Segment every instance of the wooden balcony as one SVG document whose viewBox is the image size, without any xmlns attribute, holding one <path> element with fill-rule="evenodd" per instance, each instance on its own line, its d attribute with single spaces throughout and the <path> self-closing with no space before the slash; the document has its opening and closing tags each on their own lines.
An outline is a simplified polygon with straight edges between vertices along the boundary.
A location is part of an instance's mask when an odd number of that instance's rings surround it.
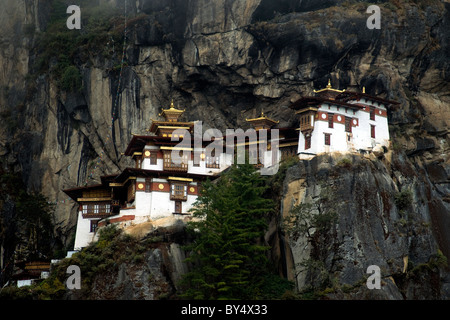
<svg viewBox="0 0 450 320">
<path fill-rule="evenodd" d="M 177 164 L 171 163 L 164 163 L 163 169 L 166 171 L 179 172 L 187 172 L 188 170 L 188 164 L 186 163 Z"/>
<path fill-rule="evenodd" d="M 171 186 L 170 196 L 170 200 L 174 200 L 185 201 L 187 200 L 187 187 L 188 187 L 186 183 L 172 183 Z"/>
<path fill-rule="evenodd" d="M 163 157 L 163 168 L 165 171 L 180 172 L 187 172 L 188 170 L 188 156 L 186 155 L 180 156 L 180 157 L 179 161 L 173 161 L 172 156 L 172 152 L 174 151 L 165 151 Z"/>
<path fill-rule="evenodd" d="M 112 213 L 111 211 L 107 212 L 106 211 L 100 212 L 102 211 L 97 212 L 89 211 L 91 212 L 87 211 L 89 212 L 83 212 L 82 214 L 83 218 L 104 218 L 108 217 L 112 215 Z"/>
<path fill-rule="evenodd" d="M 186 201 L 187 199 L 187 195 L 185 194 L 171 194 L 170 196 L 170 200 L 175 200 Z"/>
<path fill-rule="evenodd" d="M 113 207 L 110 202 L 103 202 L 99 203 L 84 203 L 80 206 L 80 210 L 82 213 L 82 217 L 85 218 L 104 218 L 109 216 L 113 214 Z"/>
</svg>

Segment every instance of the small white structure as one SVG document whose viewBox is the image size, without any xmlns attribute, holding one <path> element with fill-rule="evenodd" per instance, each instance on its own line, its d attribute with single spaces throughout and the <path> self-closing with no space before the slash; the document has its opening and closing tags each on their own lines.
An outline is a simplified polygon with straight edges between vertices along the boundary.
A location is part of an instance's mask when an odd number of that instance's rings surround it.
<svg viewBox="0 0 450 320">
<path fill-rule="evenodd" d="M 33 282 L 33 279 L 28 279 L 24 280 L 17 280 L 17 287 L 20 288 L 26 286 L 31 286 Z"/>
<path fill-rule="evenodd" d="M 300 124 L 298 142 L 298 154 L 301 159 L 309 159 L 321 153 L 334 152 L 369 152 L 389 146 L 389 132 L 387 116 L 387 106 L 398 103 L 367 95 L 364 89 L 362 93 L 333 89 L 329 81 L 327 88 L 315 91 L 316 97 L 304 97 L 295 102 L 291 107 L 300 115 Z"/>
</svg>

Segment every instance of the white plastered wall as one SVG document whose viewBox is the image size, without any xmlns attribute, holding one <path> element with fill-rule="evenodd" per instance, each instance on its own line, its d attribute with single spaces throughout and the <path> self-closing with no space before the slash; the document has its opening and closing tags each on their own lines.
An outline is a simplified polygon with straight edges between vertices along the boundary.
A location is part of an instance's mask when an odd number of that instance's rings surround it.
<svg viewBox="0 0 450 320">
<path fill-rule="evenodd" d="M 87 246 L 93 241 L 95 233 L 90 231 L 91 219 L 85 219 L 82 217 L 82 213 L 80 210 L 78 213 L 78 219 L 77 224 L 75 241 L 74 246 L 74 250 L 81 250 L 82 248 Z"/>
</svg>

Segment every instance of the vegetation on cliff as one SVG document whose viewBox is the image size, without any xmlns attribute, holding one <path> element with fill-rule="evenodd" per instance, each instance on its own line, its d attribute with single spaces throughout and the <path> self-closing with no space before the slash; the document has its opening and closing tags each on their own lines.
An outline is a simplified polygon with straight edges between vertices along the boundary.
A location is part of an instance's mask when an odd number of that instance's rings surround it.
<svg viewBox="0 0 450 320">
<path fill-rule="evenodd" d="M 252 165 L 246 164 L 232 167 L 220 177 L 217 183 L 206 182 L 202 187 L 202 191 L 193 210 L 193 216 L 201 220 L 190 222 L 188 227 L 194 235 L 194 240 L 187 248 L 190 254 L 187 261 L 193 263 L 193 269 L 184 276 L 184 296 L 197 299 L 242 299 L 269 298 L 269 292 L 264 292 L 265 281 L 277 281 L 275 276 L 271 276 L 267 253 L 270 248 L 264 242 L 263 237 L 268 228 L 267 223 L 268 214 L 273 210 L 274 204 L 271 199 L 265 199 L 263 195 L 268 186 L 264 177 L 260 175 Z M 288 283 L 280 278 L 278 282 L 282 291 L 277 293 L 279 298 L 290 287 Z"/>
<path fill-rule="evenodd" d="M 263 197 L 264 191 L 268 188 L 267 179 L 261 176 L 252 165 L 233 166 L 216 182 L 206 182 L 202 187 L 202 192 L 193 211 L 193 217 L 198 219 L 188 225 L 188 233 L 177 237 L 184 245 L 183 249 L 188 253 L 188 257 L 184 262 L 189 266 L 189 271 L 178 284 L 172 284 L 180 289 L 168 288 L 169 281 L 159 278 L 156 270 L 150 271 L 147 277 L 131 280 L 140 283 L 140 289 L 151 284 L 160 291 L 152 299 L 184 298 L 207 299 L 281 299 L 286 292 L 293 290 L 293 284 L 279 276 L 269 261 L 268 251 L 270 247 L 264 241 L 264 235 L 267 230 L 267 219 L 274 206 L 273 201 Z M 122 270 L 142 270 L 148 267 L 155 250 L 162 249 L 167 240 L 154 232 L 141 239 L 132 238 L 114 225 L 100 228 L 97 241 L 81 251 L 55 265 L 49 278 L 30 287 L 5 289 L 0 297 L 20 299 L 59 299 L 70 296 L 80 299 L 94 299 L 98 297 L 116 298 L 121 289 L 114 285 Z M 66 270 L 71 265 L 79 266 L 81 273 L 81 289 L 71 293 L 64 286 L 67 277 Z M 171 269 L 171 265 L 157 263 L 156 268 L 161 269 Z M 170 270 L 164 272 L 168 280 L 172 277 Z M 134 295 L 129 293 L 124 297 L 131 299 Z M 142 293 L 147 299 L 149 294 Z M 169 230 L 169 236 L 175 234 Z"/>
<path fill-rule="evenodd" d="M 91 59 L 94 55 L 103 60 L 108 60 L 112 67 L 119 64 L 121 59 L 121 46 L 124 34 L 124 19 L 119 10 L 107 4 L 99 5 L 90 1 L 81 1 L 82 13 L 81 18 L 82 30 L 71 30 L 66 27 L 67 13 L 66 14 L 67 5 L 66 1 L 54 0 L 52 4 L 52 10 L 48 24 L 44 32 L 37 34 L 36 46 L 34 49 L 37 55 L 37 59 L 34 67 L 36 74 L 50 74 L 62 90 L 68 92 L 79 92 L 82 88 L 82 74 L 80 70 L 85 65 L 94 63 Z"/>
<path fill-rule="evenodd" d="M 449 226 L 448 155 L 449 39 L 450 3 L 438 0 L 413 0 L 377 1 L 382 9 L 382 30 L 365 29 L 367 2 L 354 0 L 338 1 L 178 1 L 129 1 L 134 22 L 141 22 L 131 31 L 126 54 L 133 75 L 124 80 L 120 120 L 115 136 L 117 148 L 123 150 L 131 133 L 146 127 L 148 119 L 173 98 L 186 107 L 192 118 L 201 119 L 220 129 L 245 125 L 244 118 L 263 110 L 281 122 L 279 126 L 296 126 L 296 119 L 287 106 L 294 100 L 324 85 L 329 78 L 341 88 L 366 86 L 367 92 L 398 101 L 402 106 L 388 112 L 394 156 L 389 162 L 384 158 L 363 164 L 352 159 L 341 159 L 328 182 L 343 186 L 337 200 L 355 194 L 347 203 L 349 207 L 339 215 L 339 231 L 345 246 L 335 256 L 347 259 L 339 265 L 345 272 L 324 266 L 332 280 L 314 288 L 321 292 L 343 292 L 336 284 L 334 272 L 342 272 L 347 294 L 359 290 L 352 286 L 362 279 L 361 259 L 378 257 L 402 293 L 394 298 L 439 297 L 438 289 L 447 283 L 447 297 L 450 279 L 442 280 L 436 265 L 442 266 L 445 255 L 450 256 Z M 2 107 L 0 117 L 4 124 L 0 139 L 0 153 L 4 162 L 21 169 L 26 187 L 60 195 L 63 188 L 85 180 L 88 164 L 105 149 L 102 141 L 112 133 L 108 131 L 109 115 L 114 113 L 107 98 L 113 96 L 116 79 L 108 70 L 116 70 L 119 63 L 124 21 L 122 14 L 101 9 L 96 14 L 87 1 L 83 1 L 82 31 L 65 28 L 67 1 L 53 0 L 51 15 L 45 9 L 46 1 L 7 1 L 2 16 L 4 31 L 0 53 L 4 72 L 0 80 Z M 273 177 L 272 189 L 265 192 L 276 198 L 275 209 L 279 213 L 294 171 L 303 167 L 311 184 L 308 190 L 313 193 L 314 178 L 327 172 L 326 163 L 315 161 L 293 167 L 287 175 Z M 77 207 L 56 206 L 58 224 L 67 235 L 73 232 Z M 120 152 L 110 154 L 97 173 L 112 173 L 120 159 Z M 67 101 L 52 90 L 55 84 L 64 91 L 74 90 L 83 97 L 75 101 Z M 278 265 L 287 264 L 292 257 L 302 260 L 294 242 L 278 261 Z M 5 200 L 3 212 L 15 212 L 15 203 Z M 361 243 L 357 236 L 365 236 L 368 229 L 377 237 Z M 395 187 L 387 188 L 382 182 L 393 180 Z M 365 185 L 381 169 L 383 175 Z M 33 41 L 14 41 L 32 36 Z M 392 282 L 386 277 L 388 287 L 393 289 Z M 91 90 L 78 91 L 81 85 Z M 25 95 L 23 85 L 31 89 Z M 3 215 L 3 232 L 7 224 Z M 14 10 L 17 4 L 24 10 Z M 273 238 L 281 243 L 286 239 Z M 382 208 L 375 213 L 371 208 Z"/>
<path fill-rule="evenodd" d="M 61 252 L 62 247 L 60 242 L 54 234 L 53 215 L 53 208 L 42 194 L 27 191 L 19 174 L 14 174 L 9 171 L 0 169 L 0 243 L 2 255 L 0 269 L 0 287 L 9 281 L 13 273 L 18 270 L 15 267 L 15 263 L 22 262 L 27 262 L 35 260 L 49 260 L 53 257 L 58 256 Z"/>
</svg>

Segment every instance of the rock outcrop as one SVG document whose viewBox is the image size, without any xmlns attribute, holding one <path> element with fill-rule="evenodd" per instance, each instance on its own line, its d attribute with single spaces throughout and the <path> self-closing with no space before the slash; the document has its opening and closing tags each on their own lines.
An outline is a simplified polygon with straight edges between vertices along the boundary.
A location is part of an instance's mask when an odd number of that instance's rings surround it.
<svg viewBox="0 0 450 320">
<path fill-rule="evenodd" d="M 436 189 L 425 171 L 417 171 L 413 164 L 402 155 L 395 154 L 380 160 L 374 157 L 335 154 L 318 156 L 310 161 L 302 161 L 288 169 L 284 180 L 281 207 L 283 218 L 289 217 L 295 205 L 321 204 L 303 209 L 312 211 L 310 216 L 304 215 L 306 223 L 312 224 L 310 234 L 298 232 L 298 228 L 283 233 L 279 240 L 284 246 L 285 257 L 286 265 L 284 271 L 288 277 L 296 282 L 300 290 L 311 288 L 329 290 L 328 298 L 374 299 L 448 299 L 450 291 L 449 274 L 445 267 L 445 256 L 449 254 L 449 240 L 450 216 L 447 204 Z M 372 264 L 381 268 L 381 290 L 369 290 L 366 285 L 367 270 Z M 313 223 L 311 216 L 320 215 L 326 219 L 329 212 L 333 212 L 333 219 L 329 215 L 330 225 L 325 229 Z M 440 258 L 444 262 L 439 268 Z"/>
</svg>

